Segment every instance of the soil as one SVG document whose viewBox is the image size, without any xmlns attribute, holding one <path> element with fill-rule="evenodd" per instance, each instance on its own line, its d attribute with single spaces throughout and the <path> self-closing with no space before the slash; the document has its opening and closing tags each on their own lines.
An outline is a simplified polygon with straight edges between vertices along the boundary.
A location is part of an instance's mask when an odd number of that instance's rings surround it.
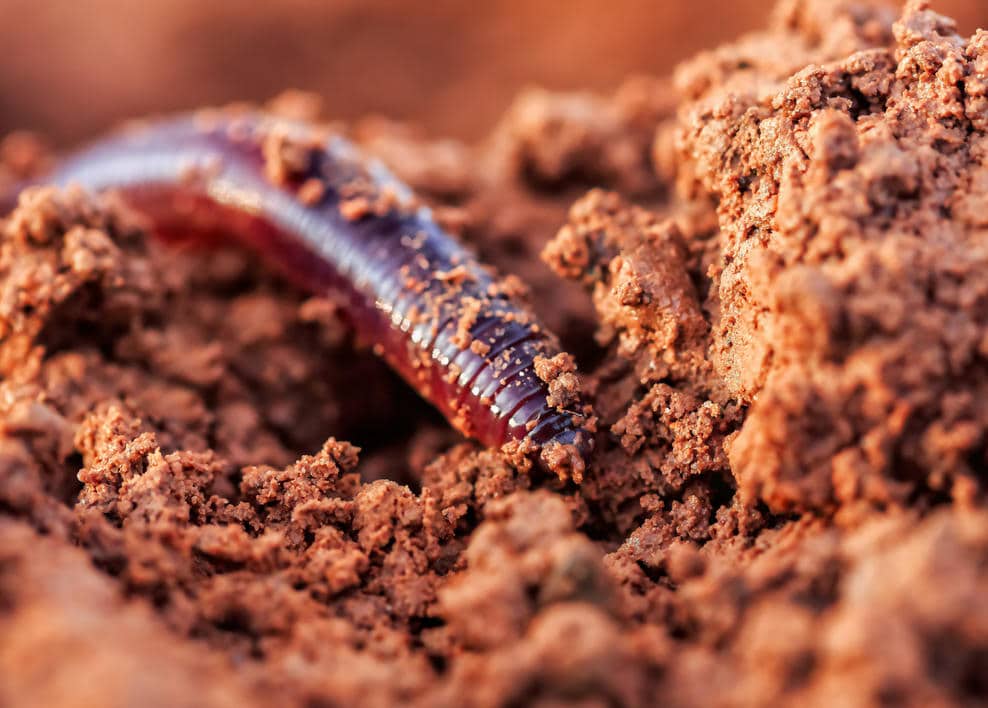
<svg viewBox="0 0 988 708">
<path fill-rule="evenodd" d="M 598 445 L 580 486 L 463 439 L 353 338 L 324 299 L 309 297 L 242 252 L 168 247 L 116 199 L 42 187 L 26 192 L 0 229 L 0 705 L 585 706 L 984 705 L 988 696 L 988 264 L 988 32 L 961 37 L 952 21 L 913 1 L 902 13 L 858 0 L 782 0 L 766 28 L 681 64 L 672 80 L 632 78 L 610 95 L 532 90 L 522 93 L 487 138 L 476 145 L 429 138 L 403 124 L 367 118 L 343 129 L 388 164 L 484 259 L 525 285 L 533 306 L 571 352 L 599 420 Z M 36 139 L 15 133 L 0 148 L 0 186 L 44 171 L 54 158 Z M 316 101 L 293 93 L 272 109 L 315 118 Z"/>
</svg>

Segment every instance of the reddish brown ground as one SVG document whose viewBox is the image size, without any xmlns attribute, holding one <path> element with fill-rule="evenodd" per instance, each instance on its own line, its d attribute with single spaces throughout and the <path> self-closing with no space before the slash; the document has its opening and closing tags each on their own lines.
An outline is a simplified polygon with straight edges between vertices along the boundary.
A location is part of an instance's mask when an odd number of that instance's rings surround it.
<svg viewBox="0 0 988 708">
<path fill-rule="evenodd" d="M 675 64 L 698 51 L 764 25 L 775 0 L 484 0 L 280 0 L 273 2 L 174 0 L 0 0 L 0 43 L 5 49 L 0 69 L 0 132 L 28 127 L 63 145 L 102 133 L 116 121 L 154 112 L 184 110 L 231 101 L 266 100 L 291 85 L 325 96 L 327 116 L 350 120 L 374 113 L 425 125 L 432 135 L 476 139 L 486 133 L 520 90 L 533 85 L 565 90 L 610 90 L 630 74 L 667 75 Z M 981 0 L 937 0 L 937 9 L 956 18 L 965 33 L 988 24 L 988 6 Z"/>
<path fill-rule="evenodd" d="M 988 33 L 960 37 L 949 21 L 914 3 L 903 17 L 850 0 L 784 0 L 766 29 L 681 65 L 673 82 L 632 79 L 611 96 L 524 93 L 480 146 L 427 140 L 400 125 L 370 119 L 350 126 L 354 137 L 393 166 L 486 259 L 530 285 L 534 305 L 576 355 L 602 424 L 598 451 L 581 487 L 517 470 L 503 454 L 463 442 L 369 355 L 355 351 L 334 315 L 238 252 L 181 253 L 154 242 L 118 203 L 73 192 L 35 191 L 2 225 L 0 277 L 0 705 L 656 705 L 977 705 L 988 695 L 988 249 Z M 3 181 L 44 168 L 44 153 L 22 136 L 3 143 Z"/>
</svg>

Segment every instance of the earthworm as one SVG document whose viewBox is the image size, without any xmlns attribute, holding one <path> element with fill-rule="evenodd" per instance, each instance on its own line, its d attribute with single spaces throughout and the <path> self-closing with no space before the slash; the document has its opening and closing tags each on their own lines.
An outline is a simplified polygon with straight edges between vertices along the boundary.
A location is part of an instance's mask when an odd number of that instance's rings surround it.
<svg viewBox="0 0 988 708">
<path fill-rule="evenodd" d="M 517 441 L 524 451 L 538 451 L 550 469 L 580 481 L 592 442 L 579 400 L 556 401 L 535 368 L 539 358 L 550 359 L 561 352 L 558 341 L 502 283 L 466 249 L 439 226 L 428 209 L 378 161 L 364 157 L 343 138 L 305 124 L 277 119 L 259 112 L 216 112 L 146 122 L 101 140 L 64 160 L 45 181 L 59 185 L 77 184 L 90 191 L 117 193 L 163 234 L 222 233 L 251 249 L 309 291 L 334 298 L 359 341 L 367 344 L 444 415 L 454 428 L 490 447 Z"/>
</svg>

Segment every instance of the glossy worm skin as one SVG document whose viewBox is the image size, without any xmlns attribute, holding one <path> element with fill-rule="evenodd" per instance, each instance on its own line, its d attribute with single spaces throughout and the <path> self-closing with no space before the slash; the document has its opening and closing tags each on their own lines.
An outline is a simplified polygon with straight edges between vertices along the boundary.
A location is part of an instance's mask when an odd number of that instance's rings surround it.
<svg viewBox="0 0 988 708">
<path fill-rule="evenodd" d="M 323 136 L 314 128 L 253 113 L 214 113 L 148 122 L 103 140 L 66 160 L 44 181 L 58 185 L 78 184 L 89 190 L 118 192 L 128 204 L 149 217 L 155 229 L 165 234 L 223 232 L 256 252 L 308 290 L 333 297 L 356 334 L 442 412 L 455 428 L 491 447 L 515 440 L 540 450 L 566 449 L 570 475 L 579 480 L 592 442 L 581 410 L 564 410 L 550 403 L 549 385 L 536 374 L 536 357 L 551 357 L 560 352 L 556 338 L 538 323 L 527 308 L 513 300 L 489 270 L 437 225 L 428 209 L 417 205 L 410 191 L 376 161 L 365 159 L 343 138 Z M 280 146 L 290 156 L 286 170 L 275 154 Z"/>
</svg>

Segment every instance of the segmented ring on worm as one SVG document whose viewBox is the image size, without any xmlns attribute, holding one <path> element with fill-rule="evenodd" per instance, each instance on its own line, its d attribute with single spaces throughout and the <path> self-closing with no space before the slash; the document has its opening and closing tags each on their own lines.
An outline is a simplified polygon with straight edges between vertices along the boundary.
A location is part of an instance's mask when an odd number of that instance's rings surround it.
<svg viewBox="0 0 988 708">
<path fill-rule="evenodd" d="M 418 205 L 411 192 L 376 161 L 362 157 L 350 143 L 301 124 L 277 120 L 258 113 L 217 113 L 149 122 L 99 142 L 63 162 L 46 181 L 59 185 L 76 183 L 92 191 L 114 191 L 151 220 L 156 230 L 167 233 L 220 231 L 247 245 L 310 291 L 328 294 L 339 302 L 358 339 L 372 347 L 459 430 L 491 447 L 515 441 L 542 451 L 559 473 L 580 479 L 592 443 L 583 410 L 553 406 L 548 384 L 536 372 L 535 361 L 560 354 L 559 342 L 467 250 L 438 226 L 428 208 Z"/>
</svg>

